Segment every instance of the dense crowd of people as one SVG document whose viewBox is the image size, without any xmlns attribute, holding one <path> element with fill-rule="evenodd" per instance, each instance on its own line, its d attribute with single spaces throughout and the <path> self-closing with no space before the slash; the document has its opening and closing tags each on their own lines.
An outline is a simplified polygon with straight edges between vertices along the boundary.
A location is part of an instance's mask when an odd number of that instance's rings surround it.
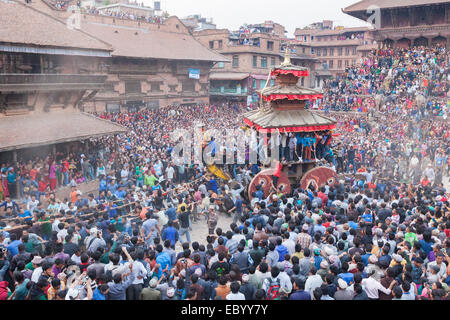
<svg viewBox="0 0 450 320">
<path fill-rule="evenodd" d="M 323 109 L 339 111 L 365 111 L 383 106 L 409 110 L 411 114 L 426 111 L 431 114 L 442 116 L 446 112 L 449 95 L 449 84 L 450 80 L 449 65 L 450 58 L 449 51 L 444 47 L 415 47 L 408 49 L 381 49 L 373 52 L 356 65 L 346 68 L 345 75 L 326 81 L 324 87 L 325 97 L 319 106 Z M 375 95 L 383 95 L 383 101 L 376 101 Z M 425 101 L 417 103 L 417 96 L 423 96 Z"/>
<path fill-rule="evenodd" d="M 121 19 L 133 20 L 159 24 L 163 23 L 167 17 L 167 13 L 163 16 L 145 15 L 139 15 L 132 11 L 127 11 L 119 10 L 121 11 L 113 10 L 104 10 L 106 9 L 99 10 L 95 7 L 89 7 L 89 6 L 85 8 L 81 8 L 81 12 L 84 13 L 109 16 Z"/>
<path fill-rule="evenodd" d="M 446 300 L 449 296 L 450 207 L 445 182 L 449 175 L 449 128 L 445 118 L 437 120 L 424 108 L 414 113 L 402 104 L 403 95 L 395 93 L 394 99 L 375 112 L 336 114 L 337 128 L 332 132 L 319 132 L 312 135 L 280 135 L 281 161 L 317 160 L 341 174 L 337 183 L 303 189 L 295 183 L 290 193 L 284 194 L 275 185 L 266 194 L 260 184 L 250 196 L 246 191 L 251 180 L 263 167 L 259 164 L 235 164 L 222 167 L 232 178 L 228 181 L 216 178 L 203 163 L 179 164 L 172 160 L 174 144 L 169 135 L 176 129 L 196 130 L 199 126 L 220 130 L 235 129 L 249 137 L 252 131 L 241 129 L 244 106 L 233 104 L 178 106 L 124 113 L 104 113 L 96 115 L 130 128 L 127 134 L 91 141 L 90 147 L 26 162 L 21 160 L 2 164 L 0 216 L 0 299 L 21 300 Z M 398 88 L 407 88 L 417 80 L 417 74 L 403 75 L 404 69 L 417 70 L 416 60 L 393 59 L 391 70 L 384 66 Z M 78 176 L 87 180 L 99 179 L 98 192 L 85 194 L 80 190 Z M 192 241 L 192 227 L 201 223 L 209 233 L 202 241 Z M 54 188 L 58 181 L 72 187 L 65 199 L 57 198 Z M 420 81 L 416 90 L 429 96 L 440 97 L 442 92 L 434 87 L 420 88 Z M 430 49 L 423 49 L 431 57 L 440 65 L 440 53 Z M 226 219 L 231 222 L 226 229 L 217 228 L 219 219 Z M 324 99 L 337 99 L 341 92 L 329 92 Z M 378 91 L 381 87 L 379 78 L 373 78 L 376 83 L 368 87 Z M 14 192 L 16 183 L 14 179 L 29 181 L 19 183 L 19 198 Z M 401 54 L 421 56 L 419 48 Z M 47 184 L 46 189 L 39 190 L 40 180 Z M 441 85 L 448 86 L 444 80 L 435 74 Z M 379 54 L 392 57 L 387 51 Z"/>
</svg>

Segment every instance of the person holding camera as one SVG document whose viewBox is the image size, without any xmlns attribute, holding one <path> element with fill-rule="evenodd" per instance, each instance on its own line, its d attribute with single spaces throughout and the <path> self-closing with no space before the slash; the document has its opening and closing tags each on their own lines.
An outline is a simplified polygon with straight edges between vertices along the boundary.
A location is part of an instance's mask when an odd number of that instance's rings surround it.
<svg viewBox="0 0 450 320">
<path fill-rule="evenodd" d="M 96 252 L 99 247 L 103 247 L 106 248 L 106 243 L 104 239 L 102 237 L 102 231 L 94 227 L 90 229 L 90 236 L 85 239 L 86 250 L 90 253 L 92 253 Z"/>
</svg>

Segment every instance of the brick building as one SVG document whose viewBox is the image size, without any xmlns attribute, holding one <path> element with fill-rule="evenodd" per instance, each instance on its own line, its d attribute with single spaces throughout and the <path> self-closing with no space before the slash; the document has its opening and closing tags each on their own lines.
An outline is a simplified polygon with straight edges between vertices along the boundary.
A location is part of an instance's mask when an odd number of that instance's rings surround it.
<svg viewBox="0 0 450 320">
<path fill-rule="evenodd" d="M 204 30 L 194 33 L 195 38 L 209 48 L 218 52 L 229 59 L 230 63 L 220 62 L 211 70 L 210 79 L 210 93 L 212 101 L 231 100 L 253 103 L 259 101 L 256 91 L 265 87 L 268 80 L 268 85 L 273 85 L 274 79 L 267 78 L 271 68 L 283 62 L 286 45 L 290 41 L 282 36 L 285 32 L 282 26 L 272 23 L 269 29 L 269 24 L 252 25 L 243 27 L 239 30 L 233 32 L 227 29 Z M 314 68 L 314 58 L 307 54 L 293 52 L 291 56 L 293 63 L 310 68 Z M 313 86 L 315 82 L 310 76 L 302 80 L 304 86 Z"/>
<path fill-rule="evenodd" d="M 111 57 L 112 46 L 104 42 L 77 30 L 68 29 L 64 23 L 23 3 L 12 1 L 2 2 L 0 4 L 0 126 L 2 130 L 0 137 L 0 157 L 15 159 L 27 148 L 36 148 L 36 152 L 56 151 L 57 148 L 67 148 L 68 142 L 75 143 L 93 137 L 114 134 L 126 131 L 123 127 L 81 112 L 79 106 L 102 89 L 107 76 L 106 64 Z"/>
<path fill-rule="evenodd" d="M 399 1 L 391 0 L 362 0 L 344 9 L 343 12 L 368 22 L 370 20 L 379 24 L 374 32 L 374 35 L 380 46 L 397 47 L 403 47 L 423 45 L 433 45 L 437 44 L 449 46 L 450 30 L 450 1 L 446 0 L 403 0 Z M 379 16 L 373 11 L 368 11 L 369 6 L 374 6 L 379 8 Z M 373 21 L 374 17 L 378 21 Z"/>
<path fill-rule="evenodd" d="M 194 14 L 196 15 L 192 15 L 182 18 L 181 20 L 186 27 L 191 31 L 189 32 L 199 31 L 209 29 L 216 29 L 216 24 L 213 23 L 213 19 L 211 18 L 205 18 L 198 14 Z"/>
<path fill-rule="evenodd" d="M 324 70 L 329 70 L 334 77 L 344 72 L 346 67 L 359 63 L 360 58 L 366 55 L 373 49 L 377 47 L 374 43 L 374 35 L 368 27 L 359 27 L 351 28 L 335 27 L 334 30 L 332 21 L 323 21 L 302 29 L 298 28 L 294 31 L 295 39 L 302 48 L 302 50 L 307 50 L 319 60 L 323 66 Z"/>
<path fill-rule="evenodd" d="M 108 77 L 105 83 L 104 90 L 100 91 L 89 103 L 84 104 L 85 110 L 94 111 L 114 111 L 135 110 L 145 107 L 155 108 L 171 104 L 182 105 L 201 103 L 209 103 L 209 71 L 216 62 L 222 63 L 229 62 L 226 58 L 207 48 L 193 38 L 189 31 L 177 17 L 171 17 L 161 24 L 143 22 L 98 15 L 83 14 L 81 18 L 81 30 L 112 45 L 112 58 L 108 64 Z"/>
</svg>

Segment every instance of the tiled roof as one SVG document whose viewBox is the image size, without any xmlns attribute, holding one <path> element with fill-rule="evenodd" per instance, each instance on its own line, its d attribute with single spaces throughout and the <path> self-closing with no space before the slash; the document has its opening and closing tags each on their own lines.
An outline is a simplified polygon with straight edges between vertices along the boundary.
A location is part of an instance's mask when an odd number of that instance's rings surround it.
<svg viewBox="0 0 450 320">
<path fill-rule="evenodd" d="M 267 87 L 258 91 L 264 96 L 276 94 L 287 95 L 315 95 L 322 94 L 322 92 L 312 89 L 295 85 L 288 86 L 284 85 L 275 85 L 273 86 Z"/>
<path fill-rule="evenodd" d="M 376 6 L 382 9 L 385 8 L 395 8 L 400 7 L 419 6 L 424 5 L 439 4 L 450 3 L 450 1 L 446 0 L 363 0 L 356 3 L 345 8 L 343 11 L 347 12 L 366 11 L 370 5 Z"/>
<path fill-rule="evenodd" d="M 46 13 L 39 11 L 32 7 L 25 4 L 9 0 L 7 1 L 0 1 L 0 42 L 15 44 L 65 48 L 74 48 L 109 51 L 111 49 L 109 45 L 95 38 L 80 31 L 68 29 L 64 22 L 57 19 Z"/>
<path fill-rule="evenodd" d="M 230 62 L 227 58 L 209 49 L 196 40 L 189 34 L 171 32 L 155 31 L 141 28 L 125 27 L 89 22 L 86 22 L 81 25 L 82 30 L 111 44 L 114 49 L 112 55 L 115 56 L 176 60 L 194 60 L 224 62 Z"/>
<path fill-rule="evenodd" d="M 126 132 L 127 128 L 109 121 L 97 118 L 91 115 L 79 112 L 58 112 L 56 111 L 43 114 L 0 117 L 0 126 L 2 130 L 0 137 L 0 151 L 5 151 L 58 143 L 73 141 L 119 133 Z"/>
<path fill-rule="evenodd" d="M 271 128 L 294 127 L 307 126 L 330 125 L 337 123 L 334 119 L 325 117 L 313 112 L 303 109 L 285 111 L 272 108 L 266 111 L 254 110 L 244 114 L 243 116 L 259 126 L 263 128 Z"/>
</svg>

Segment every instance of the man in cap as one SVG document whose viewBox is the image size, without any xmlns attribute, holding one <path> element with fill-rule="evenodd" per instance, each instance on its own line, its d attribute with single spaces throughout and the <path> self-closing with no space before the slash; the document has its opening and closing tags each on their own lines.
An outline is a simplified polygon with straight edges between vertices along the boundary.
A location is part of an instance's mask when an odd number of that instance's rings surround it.
<svg viewBox="0 0 450 320">
<path fill-rule="evenodd" d="M 445 279 L 447 275 L 447 267 L 443 262 L 444 258 L 444 254 L 442 252 L 438 252 L 436 256 L 436 260 L 432 262 L 428 263 L 427 268 L 428 271 L 431 271 L 432 268 L 436 267 L 437 273 L 440 278 L 444 278 Z"/>
<path fill-rule="evenodd" d="M 169 287 L 168 289 L 167 287 L 166 294 L 166 298 L 163 300 L 179 300 L 177 296 L 175 296 L 175 288 L 173 287 Z"/>
<path fill-rule="evenodd" d="M 338 286 L 337 290 L 334 295 L 335 300 L 351 300 L 353 299 L 353 295 L 352 291 L 348 290 L 348 285 L 346 281 L 342 279 L 338 279 Z"/>
<path fill-rule="evenodd" d="M 156 288 L 158 284 L 158 279 L 156 278 L 152 278 L 149 283 L 149 287 L 144 288 L 141 292 L 141 300 L 161 300 L 161 292 L 158 290 Z"/>
<path fill-rule="evenodd" d="M 302 227 L 302 232 L 297 235 L 296 239 L 296 243 L 300 244 L 302 248 L 309 248 L 310 244 L 311 246 L 312 239 L 308 232 L 309 231 L 309 227 L 308 224 L 305 223 Z"/>
</svg>

